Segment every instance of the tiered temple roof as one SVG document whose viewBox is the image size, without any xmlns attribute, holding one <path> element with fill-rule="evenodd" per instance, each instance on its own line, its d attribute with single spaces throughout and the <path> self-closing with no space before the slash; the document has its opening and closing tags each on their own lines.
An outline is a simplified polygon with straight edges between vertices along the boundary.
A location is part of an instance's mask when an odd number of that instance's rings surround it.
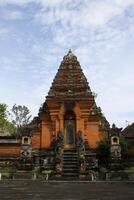
<svg viewBox="0 0 134 200">
<path fill-rule="evenodd" d="M 81 68 L 80 64 L 77 59 L 77 57 L 73 54 L 71 50 L 64 56 L 57 73 L 54 79 L 51 87 L 48 93 L 48 96 L 46 97 L 61 97 L 62 99 L 63 95 L 65 97 L 74 97 L 72 98 L 84 97 L 84 99 L 87 95 L 87 97 L 92 96 L 92 93 L 87 81 L 87 80 Z"/>
</svg>

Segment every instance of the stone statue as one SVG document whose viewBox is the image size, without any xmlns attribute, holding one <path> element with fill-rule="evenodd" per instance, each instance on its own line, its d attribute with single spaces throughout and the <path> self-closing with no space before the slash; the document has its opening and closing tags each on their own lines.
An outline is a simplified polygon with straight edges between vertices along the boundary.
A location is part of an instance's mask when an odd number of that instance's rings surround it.
<svg viewBox="0 0 134 200">
<path fill-rule="evenodd" d="M 77 142 L 77 147 L 78 147 L 80 151 L 85 151 L 84 140 L 82 134 L 83 133 L 79 130 L 77 134 L 76 140 Z"/>
<path fill-rule="evenodd" d="M 111 158 L 114 159 L 118 159 L 116 160 L 121 159 L 121 149 L 120 145 L 112 145 L 110 150 L 111 152 Z"/>
<path fill-rule="evenodd" d="M 59 130 L 58 132 L 56 144 L 55 148 L 55 152 L 58 152 L 61 147 L 62 147 L 63 143 L 63 135 L 61 131 Z"/>
</svg>

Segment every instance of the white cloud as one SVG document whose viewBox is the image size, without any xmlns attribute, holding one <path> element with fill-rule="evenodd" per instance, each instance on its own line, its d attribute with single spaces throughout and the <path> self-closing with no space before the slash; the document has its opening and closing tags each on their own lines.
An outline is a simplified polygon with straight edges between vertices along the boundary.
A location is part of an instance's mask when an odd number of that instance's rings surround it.
<svg viewBox="0 0 134 200">
<path fill-rule="evenodd" d="M 12 4 L 21 6 L 26 5 L 30 3 L 40 4 L 44 6 L 47 6 L 52 7 L 57 5 L 58 3 L 58 5 L 62 2 L 64 1 L 60 0 L 50 0 L 52 1 L 48 0 L 0 0 L 0 4 L 1 6 L 11 4 L 12 6 Z"/>
<path fill-rule="evenodd" d="M 23 13 L 21 11 L 15 10 L 14 11 L 12 10 L 13 11 L 5 10 L 4 11 L 0 13 L 0 18 L 6 20 L 14 20 L 23 19 L 24 17 Z"/>
<path fill-rule="evenodd" d="M 55 3 L 50 6 L 48 2 L 41 5 L 43 5 L 40 11 L 37 11 L 35 18 L 35 22 L 42 25 L 45 29 L 46 26 L 50 26 L 52 30 L 53 34 L 53 40 L 54 44 L 63 48 L 70 48 L 74 46 L 78 50 L 76 51 L 81 51 L 85 52 L 84 56 L 83 60 L 88 58 L 85 55 L 90 55 L 90 50 L 98 56 L 103 58 L 101 51 L 104 52 L 124 45 L 126 41 L 129 37 L 133 35 L 134 29 L 133 21 L 128 20 L 128 22 L 123 24 L 124 29 L 120 29 L 119 23 L 117 25 L 115 17 L 118 19 L 119 16 L 123 15 L 126 8 L 132 4 L 134 4 L 134 0 L 124 1 L 125 0 L 119 1 L 113 0 L 115 1 L 89 1 L 79 1 L 76 5 L 75 9 L 69 9 L 68 4 L 72 2 L 68 1 L 64 1 L 64 4 L 55 4 Z M 46 6 L 50 7 L 49 9 L 46 9 Z M 81 2 L 81 6 L 78 5 Z M 85 51 L 85 45 L 87 50 Z"/>
<path fill-rule="evenodd" d="M 76 5 L 76 7 L 74 10 L 68 8 L 68 3 L 73 4 L 73 1 L 65 1 L 61 5 L 61 2 L 55 1 L 37 1 L 43 3 L 43 6 L 39 13 L 35 16 L 36 20 L 40 21 L 40 23 L 45 24 L 49 24 L 54 23 L 59 21 L 64 25 L 70 24 L 73 29 L 73 26 L 83 27 L 92 26 L 100 26 L 104 25 L 110 20 L 114 17 L 121 14 L 126 8 L 132 4 L 134 4 L 134 0 L 130 0 L 126 1 L 127 0 L 122 0 L 118 1 L 118 0 L 109 1 L 99 0 L 101 1 L 79 1 L 79 3 L 81 2 L 81 4 Z M 52 5 L 54 9 L 46 9 L 46 7 L 51 8 Z M 78 6 L 81 5 L 81 7 Z"/>
<path fill-rule="evenodd" d="M 23 5 L 28 3 L 28 1 L 26 0 L 0 0 L 0 6 L 1 6 L 5 5 L 10 4 Z M 30 1 L 32 0 L 28 0 Z"/>
<path fill-rule="evenodd" d="M 9 31 L 8 28 L 4 27 L 0 27 L 0 36 L 2 37 L 6 35 Z"/>
<path fill-rule="evenodd" d="M 32 84 L 32 88 L 29 89 L 26 83 L 23 86 L 23 90 L 28 91 L 24 99 L 22 96 L 23 101 L 32 107 L 33 110 L 37 110 L 37 104 L 39 105 L 49 89 L 50 85 L 64 54 L 71 48 L 77 56 L 85 74 L 90 82 L 92 90 L 98 93 L 98 103 L 111 121 L 122 121 L 117 117 L 121 116 L 124 121 L 123 113 L 131 112 L 134 98 L 132 90 L 134 86 L 133 78 L 129 73 L 133 74 L 133 71 L 130 72 L 131 67 L 129 65 L 124 67 L 129 71 L 121 71 L 121 66 L 112 66 L 112 61 L 123 48 L 127 55 L 126 45 L 134 38 L 134 0 L 73 0 L 28 0 L 0 0 L 0 6 L 2 6 L 1 19 L 7 19 L 3 22 L 10 27 L 12 34 L 14 33 L 14 39 L 11 34 L 7 41 L 15 40 L 11 44 L 15 47 L 9 52 L 10 59 L 5 61 L 1 59 L 2 68 L 11 72 L 15 70 L 19 73 L 19 69 L 26 69 L 22 72 L 26 71 L 25 75 L 29 74 L 29 84 Z M 21 24 L 16 23 L 16 19 L 26 19 L 24 28 Z M 4 35 L 7 30 L 5 25 L 0 30 L 0 35 Z M 12 19 L 12 25 L 8 24 L 8 19 Z M 13 56 L 17 51 L 21 53 Z M 120 56 L 120 60 L 126 57 Z M 10 7 L 11 3 L 16 6 Z M 13 62 L 9 60 L 13 58 Z M 113 67 L 113 72 L 110 68 Z M 31 95 L 29 98 L 29 92 Z M 29 14 L 30 18 L 27 17 Z"/>
</svg>

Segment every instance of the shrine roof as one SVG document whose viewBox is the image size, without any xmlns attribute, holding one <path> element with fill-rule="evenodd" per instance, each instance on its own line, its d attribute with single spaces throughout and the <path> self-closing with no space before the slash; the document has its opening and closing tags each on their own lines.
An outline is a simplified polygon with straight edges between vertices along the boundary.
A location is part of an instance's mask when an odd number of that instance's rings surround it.
<svg viewBox="0 0 134 200">
<path fill-rule="evenodd" d="M 127 138 L 134 138 L 134 123 L 132 123 L 132 124 L 127 126 L 122 132 L 122 135 Z"/>
</svg>

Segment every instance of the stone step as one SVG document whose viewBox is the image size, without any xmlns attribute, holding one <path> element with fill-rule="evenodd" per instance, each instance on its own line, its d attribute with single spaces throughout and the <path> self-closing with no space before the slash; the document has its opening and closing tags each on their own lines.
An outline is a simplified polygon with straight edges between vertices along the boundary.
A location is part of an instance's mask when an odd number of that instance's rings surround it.
<svg viewBox="0 0 134 200">
<path fill-rule="evenodd" d="M 67 149 L 65 147 L 64 151 L 75 151 L 76 153 L 76 148 L 73 148 L 69 149 L 71 148 Z"/>
<path fill-rule="evenodd" d="M 71 167 L 72 165 L 75 166 L 79 166 L 79 163 L 75 162 L 62 162 L 63 168 L 64 166 Z"/>
<path fill-rule="evenodd" d="M 63 153 L 66 154 L 66 153 L 69 154 L 77 154 L 76 150 L 71 151 L 73 150 L 64 150 Z"/>
<path fill-rule="evenodd" d="M 63 155 L 74 156 L 78 156 L 78 154 L 76 153 L 63 153 Z"/>
<path fill-rule="evenodd" d="M 78 171 L 79 168 L 78 167 L 70 168 L 63 167 L 64 172 L 65 171 L 70 170 L 74 171 Z"/>
<path fill-rule="evenodd" d="M 66 157 L 64 158 L 63 156 L 63 160 L 64 160 L 77 161 L 79 159 L 76 158 Z"/>
<path fill-rule="evenodd" d="M 62 176 L 65 177 L 78 177 L 78 173 L 74 173 L 68 172 L 70 173 L 62 173 Z"/>
<path fill-rule="evenodd" d="M 73 164 L 71 165 L 77 165 L 78 163 L 78 161 L 76 160 L 63 160 L 62 164 L 63 162 L 63 165 L 69 164 L 67 165 L 71 164 L 69 165 Z"/>
<path fill-rule="evenodd" d="M 77 168 L 78 170 L 78 165 L 74 165 L 70 164 L 71 165 L 63 165 L 63 168 L 66 169 L 73 168 L 71 169 L 76 169 Z"/>
<path fill-rule="evenodd" d="M 78 173 L 80 171 L 77 169 L 73 170 L 75 169 L 63 169 L 63 171 L 61 172 L 66 173 Z"/>
<path fill-rule="evenodd" d="M 64 153 L 64 155 L 73 156 L 78 156 L 78 154 L 76 153 L 71 154 L 73 153 Z"/>
<path fill-rule="evenodd" d="M 78 178 L 79 170 L 78 153 L 77 155 L 76 149 L 70 149 L 72 150 L 67 149 L 69 150 L 64 150 L 63 154 L 63 158 L 62 162 L 63 166 L 62 177 L 74 180 L 76 178 Z"/>
<path fill-rule="evenodd" d="M 78 159 L 78 157 L 76 156 L 70 156 L 64 155 L 63 158 L 68 159 Z"/>
<path fill-rule="evenodd" d="M 66 162 L 68 161 L 64 162 L 66 161 L 62 162 L 62 165 L 65 166 L 69 166 L 73 165 L 74 166 L 78 166 L 79 165 L 77 161 L 75 162 Z"/>
<path fill-rule="evenodd" d="M 71 152 L 67 151 L 68 152 L 64 152 L 64 154 L 74 155 L 78 155 L 79 154 L 75 152 Z"/>
<path fill-rule="evenodd" d="M 66 158 L 62 160 L 63 162 L 74 163 L 78 163 L 78 160 L 76 159 L 66 159 Z"/>
<path fill-rule="evenodd" d="M 78 158 L 78 156 L 65 155 L 63 155 L 63 159 L 64 157 L 67 158 Z"/>
</svg>

